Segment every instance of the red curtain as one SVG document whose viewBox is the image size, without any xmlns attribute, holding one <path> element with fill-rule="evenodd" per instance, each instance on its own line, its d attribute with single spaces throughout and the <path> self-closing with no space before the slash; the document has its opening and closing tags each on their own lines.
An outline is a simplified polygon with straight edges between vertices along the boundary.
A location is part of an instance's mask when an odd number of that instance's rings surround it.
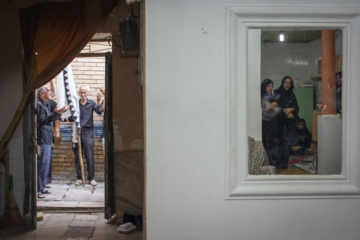
<svg viewBox="0 0 360 240">
<path fill-rule="evenodd" d="M 42 86 L 58 75 L 80 52 L 91 39 L 98 29 L 104 22 L 114 7 L 118 4 L 119 0 L 77 0 L 68 2 L 47 2 L 38 4 L 28 8 L 20 10 L 20 16 L 25 68 L 26 74 L 26 86 L 24 94 L 13 119 L 1 140 L 0 145 L 0 158 L 4 157 L 5 151 L 4 149 L 11 138 L 22 116 L 25 107 L 31 92 Z"/>
</svg>

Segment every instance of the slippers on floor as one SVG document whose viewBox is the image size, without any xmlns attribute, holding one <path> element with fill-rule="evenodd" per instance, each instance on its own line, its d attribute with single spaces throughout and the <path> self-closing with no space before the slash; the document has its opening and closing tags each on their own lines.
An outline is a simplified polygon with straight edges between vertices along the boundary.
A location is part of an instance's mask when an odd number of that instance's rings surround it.
<svg viewBox="0 0 360 240">
<path fill-rule="evenodd" d="M 41 194 L 50 194 L 52 193 L 48 190 L 45 190 L 41 191 Z"/>
<path fill-rule="evenodd" d="M 44 188 L 51 188 L 51 186 L 47 184 L 45 184 Z"/>
<path fill-rule="evenodd" d="M 40 194 L 39 194 L 36 196 L 40 199 L 44 199 L 46 197 L 44 195 Z"/>
</svg>

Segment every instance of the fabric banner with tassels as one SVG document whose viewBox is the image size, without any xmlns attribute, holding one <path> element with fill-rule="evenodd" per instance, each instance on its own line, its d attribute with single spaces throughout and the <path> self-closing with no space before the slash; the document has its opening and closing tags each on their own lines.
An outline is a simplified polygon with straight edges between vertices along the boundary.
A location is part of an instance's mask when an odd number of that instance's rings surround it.
<svg viewBox="0 0 360 240">
<path fill-rule="evenodd" d="M 81 169 L 82 181 L 83 186 L 85 186 L 84 169 L 81 149 L 81 139 L 80 135 L 81 131 L 80 118 L 80 108 L 72 72 L 71 63 L 57 76 L 57 107 L 60 108 L 66 105 L 70 105 L 69 110 L 62 115 L 62 120 L 68 119 L 71 117 L 73 121 L 73 129 L 72 127 L 73 132 L 72 137 L 73 146 L 74 148 L 76 143 L 78 144 L 79 158 L 80 165 Z M 70 114 L 68 113 L 70 109 Z"/>
<path fill-rule="evenodd" d="M 71 64 L 69 64 L 57 77 L 57 108 L 61 108 L 66 105 L 70 104 L 69 110 L 62 114 L 62 121 L 66 121 L 70 116 L 74 120 L 73 125 L 73 133 L 77 132 L 77 131 L 81 132 L 80 120 L 79 103 L 76 90 L 72 71 Z M 76 134 L 73 134 L 73 143 L 77 142 Z"/>
</svg>

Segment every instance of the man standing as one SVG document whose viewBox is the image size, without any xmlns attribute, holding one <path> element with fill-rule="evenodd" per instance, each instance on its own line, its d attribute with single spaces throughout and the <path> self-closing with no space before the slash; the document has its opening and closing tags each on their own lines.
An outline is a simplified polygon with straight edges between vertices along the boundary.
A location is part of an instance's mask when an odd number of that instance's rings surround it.
<svg viewBox="0 0 360 240">
<path fill-rule="evenodd" d="M 84 85 L 80 85 L 78 93 L 80 97 L 79 104 L 80 111 L 80 115 L 81 135 L 80 134 L 81 142 L 81 146 L 84 151 L 85 156 L 87 165 L 88 177 L 89 182 L 92 186 L 96 186 L 97 184 L 94 177 L 94 144 L 93 115 L 93 111 L 100 115 L 102 112 L 101 93 L 97 93 L 97 103 L 94 101 L 87 98 L 89 91 L 89 87 Z M 79 156 L 78 143 L 73 143 L 73 149 L 75 156 L 75 163 L 77 175 L 77 180 L 74 184 L 79 187 L 82 183 L 82 177 Z"/>
<path fill-rule="evenodd" d="M 52 98 L 56 96 L 56 89 L 54 81 L 54 79 L 50 81 L 50 87 L 51 91 L 50 98 L 47 103 L 48 103 L 49 107 L 51 112 L 54 112 L 55 108 L 56 108 L 57 104 Z M 53 141 L 52 148 L 57 142 L 61 141 L 60 130 L 60 119 L 56 119 L 54 122 Z M 49 186 L 46 184 L 48 184 L 52 183 L 51 176 L 52 176 L 51 172 L 52 158 L 50 158 L 50 161 L 47 172 L 48 172 L 48 175 L 45 187 Z"/>
<path fill-rule="evenodd" d="M 105 158 L 105 116 L 104 114 L 103 121 L 103 126 L 101 139 L 103 147 L 103 154 Z M 104 99 L 102 103 L 102 111 L 105 112 L 105 88 L 101 87 L 100 90 L 100 92 L 104 95 Z"/>
<path fill-rule="evenodd" d="M 51 96 L 51 91 L 49 86 L 45 85 L 37 90 L 38 101 L 37 102 L 37 143 L 40 147 L 40 154 L 37 160 L 38 198 L 45 198 L 44 194 L 50 194 L 50 191 L 44 189 L 48 175 L 49 166 L 51 158 L 51 154 L 53 138 L 53 122 L 60 117 L 63 112 L 67 110 L 68 107 L 66 106 L 59 110 L 55 107 L 54 111 L 51 111 L 49 103 Z"/>
</svg>

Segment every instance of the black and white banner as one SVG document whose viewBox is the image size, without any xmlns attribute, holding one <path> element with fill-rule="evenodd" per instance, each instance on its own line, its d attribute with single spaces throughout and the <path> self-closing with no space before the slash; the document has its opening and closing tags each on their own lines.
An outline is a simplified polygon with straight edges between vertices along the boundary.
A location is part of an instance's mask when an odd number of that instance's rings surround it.
<svg viewBox="0 0 360 240">
<path fill-rule="evenodd" d="M 57 77 L 57 108 L 59 109 L 65 106 L 70 104 L 70 108 L 62 114 L 62 119 L 68 119 L 71 115 L 74 121 L 73 124 L 73 133 L 77 131 L 77 130 L 81 131 L 80 122 L 79 102 L 77 92 L 75 86 L 71 65 L 70 63 Z M 77 134 L 73 134 L 73 143 L 77 142 L 76 135 Z"/>
</svg>

